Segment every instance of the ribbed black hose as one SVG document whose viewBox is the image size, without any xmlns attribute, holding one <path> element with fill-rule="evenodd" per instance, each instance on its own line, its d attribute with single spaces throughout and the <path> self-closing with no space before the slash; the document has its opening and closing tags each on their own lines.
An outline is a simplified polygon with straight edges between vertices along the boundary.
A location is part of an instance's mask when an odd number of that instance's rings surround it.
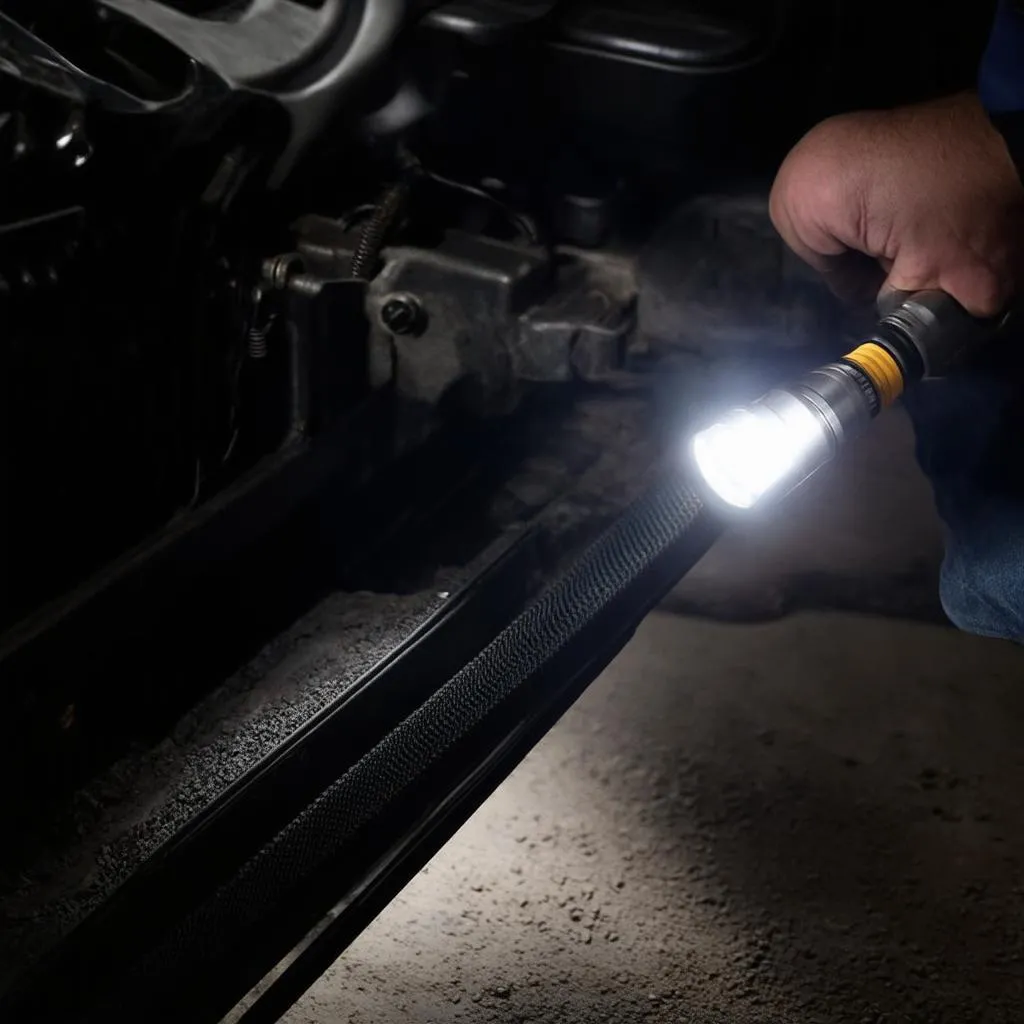
<svg viewBox="0 0 1024 1024">
<path fill-rule="evenodd" d="M 386 188 L 373 212 L 363 226 L 358 243 L 350 263 L 350 277 L 364 280 L 371 279 L 378 265 L 383 248 L 388 236 L 405 207 L 409 192 L 409 184 L 404 181 L 399 181 Z"/>
<path fill-rule="evenodd" d="M 186 917 L 166 941 L 134 966 L 128 988 L 167 977 L 188 978 L 189 966 L 216 959 L 229 950 L 234 936 L 257 925 L 284 902 L 301 883 L 338 854 L 358 830 L 372 821 L 425 771 L 538 672 L 593 620 L 606 606 L 681 543 L 703 518 L 701 502 L 685 480 L 676 474 L 670 474 L 627 510 L 570 568 L 509 625 L 489 645 L 314 801 L 202 905 Z"/>
</svg>

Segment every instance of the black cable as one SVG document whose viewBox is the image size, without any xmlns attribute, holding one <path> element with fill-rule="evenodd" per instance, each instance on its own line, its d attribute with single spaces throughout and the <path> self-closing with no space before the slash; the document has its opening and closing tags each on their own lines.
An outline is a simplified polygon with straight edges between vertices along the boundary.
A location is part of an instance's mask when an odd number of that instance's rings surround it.
<svg viewBox="0 0 1024 1024">
<path fill-rule="evenodd" d="M 511 224 L 530 245 L 539 245 L 539 233 L 536 226 L 530 218 L 516 211 L 512 207 L 484 189 L 451 179 L 421 166 L 420 172 L 430 180 L 444 187 L 459 191 L 485 201 L 502 213 Z"/>
</svg>

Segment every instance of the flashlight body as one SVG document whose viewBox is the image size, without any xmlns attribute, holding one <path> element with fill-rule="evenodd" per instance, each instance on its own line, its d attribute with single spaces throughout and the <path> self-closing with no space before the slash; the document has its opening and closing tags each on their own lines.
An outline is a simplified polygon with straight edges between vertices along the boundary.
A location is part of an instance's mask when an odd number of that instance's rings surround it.
<svg viewBox="0 0 1024 1024">
<path fill-rule="evenodd" d="M 787 387 L 775 389 L 745 409 L 734 410 L 717 423 L 698 433 L 691 444 L 691 457 L 713 496 L 732 508 L 747 509 L 761 502 L 782 498 L 833 458 L 841 445 L 864 430 L 874 416 L 897 399 L 907 386 L 924 377 L 941 376 L 962 363 L 987 342 L 1002 321 L 975 319 L 945 292 L 928 290 L 905 297 L 879 320 L 871 335 L 839 361 L 816 368 Z"/>
<path fill-rule="evenodd" d="M 899 363 L 906 386 L 922 378 L 944 376 L 968 360 L 985 346 L 1006 317 L 982 319 L 972 316 L 951 296 L 939 289 L 914 293 L 905 297 L 879 320 L 873 333 L 865 342 L 881 346 Z"/>
</svg>

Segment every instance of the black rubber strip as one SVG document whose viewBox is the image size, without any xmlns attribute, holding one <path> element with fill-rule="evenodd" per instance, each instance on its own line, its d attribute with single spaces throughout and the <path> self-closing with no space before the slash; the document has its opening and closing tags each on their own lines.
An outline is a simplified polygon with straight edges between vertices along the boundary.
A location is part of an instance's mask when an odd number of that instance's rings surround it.
<svg viewBox="0 0 1024 1024">
<path fill-rule="evenodd" d="M 650 490 L 592 545 L 566 574 L 549 587 L 480 653 L 304 810 L 204 904 L 187 916 L 166 941 L 130 970 L 129 990 L 137 991 L 168 977 L 188 978 L 190 966 L 216 960 L 228 952 L 235 935 L 258 926 L 268 911 L 289 899 L 290 892 L 337 854 L 349 838 L 381 812 L 439 758 L 560 652 L 615 596 L 648 570 L 697 523 L 703 506 L 682 476 L 672 474 Z"/>
<path fill-rule="evenodd" d="M 721 522 L 703 510 L 688 528 L 611 599 L 519 689 L 514 700 L 506 701 L 485 727 L 474 730 L 473 738 L 458 745 L 446 760 L 459 766 L 444 788 L 427 774 L 403 800 L 396 801 L 387 817 L 375 819 L 371 826 L 376 840 L 390 817 L 393 823 L 405 818 L 397 835 L 376 844 L 387 852 L 363 871 L 357 889 L 346 892 L 343 903 L 332 910 L 327 922 L 274 979 L 259 978 L 263 982 L 238 1024 L 275 1024 L 335 961 L 524 758 L 621 650 L 646 615 L 702 556 L 720 532 Z M 442 799 L 420 815 L 408 813 L 417 791 L 440 794 Z M 194 1024 L 213 1024 L 221 1019 L 212 1015 Z M 346 862 L 356 844 L 345 845 Z"/>
</svg>

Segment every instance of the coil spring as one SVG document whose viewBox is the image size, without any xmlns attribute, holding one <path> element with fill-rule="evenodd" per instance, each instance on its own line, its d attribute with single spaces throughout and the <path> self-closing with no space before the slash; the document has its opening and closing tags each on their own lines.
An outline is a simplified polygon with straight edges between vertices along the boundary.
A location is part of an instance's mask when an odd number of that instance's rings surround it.
<svg viewBox="0 0 1024 1024">
<path fill-rule="evenodd" d="M 376 271 L 382 250 L 388 235 L 403 211 L 409 192 L 409 185 L 404 180 L 386 187 L 374 211 L 362 229 L 356 249 L 351 259 L 350 276 L 356 279 L 369 280 Z"/>
<path fill-rule="evenodd" d="M 252 325 L 247 334 L 247 352 L 250 359 L 259 360 L 266 358 L 268 351 L 268 339 L 276 319 L 276 314 L 271 314 L 262 325 Z"/>
</svg>

